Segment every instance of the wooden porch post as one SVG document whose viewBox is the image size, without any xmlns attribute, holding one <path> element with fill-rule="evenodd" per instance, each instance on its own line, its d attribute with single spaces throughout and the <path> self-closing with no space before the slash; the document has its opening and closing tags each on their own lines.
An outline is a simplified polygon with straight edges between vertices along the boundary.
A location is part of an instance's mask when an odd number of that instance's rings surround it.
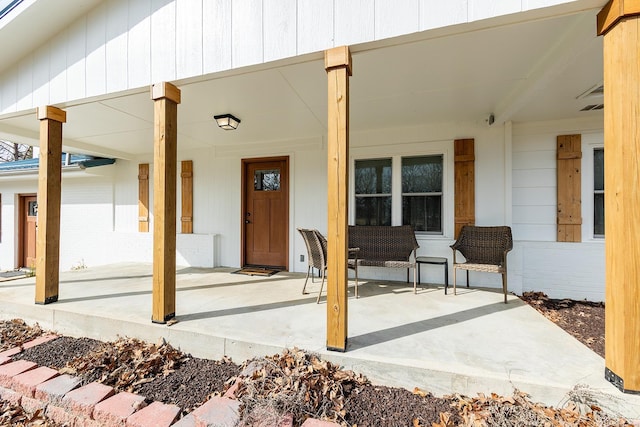
<svg viewBox="0 0 640 427">
<path fill-rule="evenodd" d="M 59 283 L 59 252 L 60 230 L 61 180 L 62 154 L 62 124 L 66 122 L 66 112 L 51 105 L 37 108 L 37 116 L 40 121 L 40 145 L 38 191 L 37 199 L 38 205 L 36 247 L 36 287 L 35 304 L 47 304 L 58 301 Z"/>
<path fill-rule="evenodd" d="M 623 392 L 640 393 L 640 247 L 637 240 L 640 230 L 640 118 L 640 49 L 640 2 L 636 0 L 610 0 L 598 15 L 598 34 L 603 35 L 604 63 L 604 88 L 605 182 L 605 259 L 606 263 L 605 322 L 605 377 Z"/>
<path fill-rule="evenodd" d="M 153 210 L 154 214 L 153 257 L 153 298 L 152 323 L 165 323 L 175 316 L 176 282 L 176 208 L 177 152 L 177 106 L 180 102 L 181 94 L 180 90 L 170 83 L 164 82 L 152 85 L 151 90 L 151 96 L 154 101 L 154 196 Z"/>
<path fill-rule="evenodd" d="M 348 47 L 342 46 L 325 51 L 325 67 L 328 77 L 328 198 L 327 299 L 327 349 L 345 352 L 347 344 L 347 268 L 346 263 L 348 252 L 348 197 L 347 192 L 348 188 L 349 104 L 349 77 L 352 73 L 350 52 Z"/>
</svg>

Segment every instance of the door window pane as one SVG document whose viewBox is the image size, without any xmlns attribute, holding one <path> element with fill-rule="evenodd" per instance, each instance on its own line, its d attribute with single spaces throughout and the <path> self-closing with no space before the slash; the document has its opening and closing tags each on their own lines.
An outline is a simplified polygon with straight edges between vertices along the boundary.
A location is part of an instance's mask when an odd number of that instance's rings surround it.
<svg viewBox="0 0 640 427">
<path fill-rule="evenodd" d="M 382 159 L 358 160 L 355 163 L 356 225 L 391 225 L 391 201 L 392 161 L 389 157 Z"/>
<path fill-rule="evenodd" d="M 280 190 L 280 171 L 277 169 L 273 169 L 271 170 L 256 170 L 254 173 L 254 191 L 276 191 Z"/>
<path fill-rule="evenodd" d="M 37 202 L 35 201 L 29 201 L 28 204 L 28 211 L 27 215 L 32 217 L 37 216 Z"/>
</svg>

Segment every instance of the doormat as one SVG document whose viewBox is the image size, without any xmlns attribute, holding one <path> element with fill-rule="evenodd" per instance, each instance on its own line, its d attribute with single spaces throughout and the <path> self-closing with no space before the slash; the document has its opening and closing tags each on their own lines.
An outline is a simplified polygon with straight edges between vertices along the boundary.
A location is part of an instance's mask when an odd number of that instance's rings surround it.
<svg viewBox="0 0 640 427">
<path fill-rule="evenodd" d="M 243 269 L 237 270 L 232 273 L 237 274 L 241 274 L 253 276 L 270 276 L 275 274 L 279 272 L 280 270 L 263 267 L 244 267 Z"/>
<path fill-rule="evenodd" d="M 22 278 L 27 277 L 27 272 L 22 270 L 13 270 L 11 271 L 4 271 L 0 272 L 0 281 L 4 281 Z"/>
</svg>

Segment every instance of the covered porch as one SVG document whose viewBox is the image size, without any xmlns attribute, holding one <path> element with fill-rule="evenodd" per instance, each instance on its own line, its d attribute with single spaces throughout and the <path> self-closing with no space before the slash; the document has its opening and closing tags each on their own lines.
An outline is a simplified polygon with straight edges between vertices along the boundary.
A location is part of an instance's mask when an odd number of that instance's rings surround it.
<svg viewBox="0 0 640 427">
<path fill-rule="evenodd" d="M 588 385 L 589 394 L 603 409 L 632 418 L 640 418 L 640 397 L 621 393 L 603 378 L 604 360 L 516 297 L 509 295 L 509 303 L 504 305 L 500 291 L 461 287 L 458 295 L 444 295 L 442 285 L 424 284 L 416 296 L 406 283 L 363 279 L 358 300 L 353 297 L 353 281 L 349 285 L 350 336 L 346 353 L 327 352 L 325 338 L 326 298 L 315 304 L 319 282 L 308 285 L 309 294 L 301 295 L 305 275 L 298 273 L 281 273 L 268 277 L 233 274 L 230 268 L 212 269 L 177 267 L 177 323 L 168 326 L 150 323 L 152 264 L 128 263 L 63 272 L 60 277 L 61 298 L 56 304 L 33 305 L 35 277 L 0 283 L 0 319 L 19 317 L 63 334 L 109 340 L 123 334 L 154 342 L 162 338 L 196 357 L 219 358 L 226 355 L 238 363 L 248 358 L 279 353 L 286 347 L 296 347 L 318 353 L 324 358 L 366 375 L 375 383 L 427 390 L 437 395 L 459 393 L 475 396 L 478 392 L 511 395 L 514 388 L 531 394 L 533 400 L 556 406 L 564 404 L 568 391 L 580 384 Z"/>
<path fill-rule="evenodd" d="M 603 126 L 612 137 L 619 100 L 628 99 L 627 85 L 637 87 L 638 72 L 628 73 L 629 82 L 616 79 L 620 72 L 611 46 L 635 46 L 636 33 L 608 32 L 604 58 L 602 38 L 595 37 L 594 26 L 601 1 L 582 10 L 540 10 L 371 42 L 353 42 L 350 48 L 335 48 L 230 71 L 184 77 L 154 73 L 150 102 L 148 87 L 113 84 L 114 91 L 94 93 L 90 79 L 83 95 L 58 102 L 55 96 L 47 97 L 35 121 L 33 107 L 21 107 L 1 117 L 5 137 L 27 143 L 40 139 L 41 163 L 39 229 L 36 302 L 52 306 L 33 307 L 33 284 L 15 285 L 21 300 L 7 306 L 51 323 L 54 328 L 85 334 L 107 330 L 172 337 L 180 347 L 216 348 L 215 354 L 241 355 L 296 345 L 320 352 L 349 367 L 378 366 L 391 383 L 402 378 L 443 378 L 441 390 L 468 392 L 481 385 L 476 378 L 499 384 L 524 382 L 521 388 L 563 390 L 591 377 L 606 390 L 600 358 L 568 357 L 567 336 L 524 334 L 535 322 L 500 318 L 527 309 L 516 302 L 503 308 L 475 297 L 472 307 L 436 305 L 438 311 L 425 318 L 426 297 L 390 302 L 387 284 L 378 288 L 387 299 L 346 300 L 346 225 L 353 220 L 353 175 L 348 172 L 356 160 L 384 156 L 389 157 L 442 154 L 445 172 L 441 235 L 423 237 L 425 252 L 448 251 L 459 216 L 478 223 L 513 224 L 523 240 L 556 228 L 555 205 L 539 202 L 533 210 L 517 196 L 532 193 L 554 200 L 553 185 L 538 189 L 538 174 L 521 173 L 532 158 L 547 167 L 549 151 L 530 146 L 521 128 L 546 127 L 567 119 L 553 137 L 578 129 L 592 133 L 602 127 L 602 113 L 584 105 L 593 88 L 603 86 L 600 65 L 604 63 L 608 105 Z M 288 270 L 301 271 L 293 228 L 310 224 L 327 230 L 329 242 L 329 305 L 309 308 L 294 289 L 290 296 L 275 295 L 272 288 L 256 302 L 233 300 L 253 288 L 255 279 L 244 278 L 242 292 L 223 293 L 237 288 L 235 279 L 184 285 L 184 273 L 175 275 L 177 201 L 176 170 L 179 159 L 202 161 L 196 172 L 195 206 L 207 207 L 181 216 L 194 227 L 185 233 L 225 233 L 222 265 L 244 265 L 241 243 L 245 214 L 240 197 L 240 160 L 261 155 L 289 155 L 300 179 L 287 200 L 294 202 L 283 240 Z M 117 278 L 58 279 L 59 257 L 61 186 L 58 159 L 62 147 L 121 159 L 127 172 L 152 163 L 154 211 L 135 214 L 135 174 L 126 183 L 116 177 L 111 181 L 103 232 L 125 232 L 154 223 L 154 265 L 146 271 Z M 622 389 L 637 390 L 637 319 L 623 317 L 627 307 L 608 303 L 608 358 L 612 358 L 612 382 Z M 475 179 L 466 185 L 479 193 L 458 216 L 453 142 L 471 137 L 477 145 Z M 635 265 L 607 265 L 607 298 L 618 297 L 632 308 L 637 299 Z M 624 252 L 637 220 L 632 214 L 607 231 L 608 253 Z M 607 177 L 607 182 L 631 183 L 627 206 L 635 206 L 635 166 L 610 155 L 608 170 L 622 173 Z M 240 110 L 244 126 L 233 135 L 216 136 L 211 114 Z M 602 33 L 638 14 L 637 4 L 613 14 L 623 2 L 611 1 L 597 29 Z M 265 322 L 265 313 L 284 313 L 282 321 Z M 329 200 L 313 206 L 305 189 L 315 183 L 313 200 Z M 635 123 L 634 108 L 624 108 L 625 123 Z M 619 134 L 635 140 L 635 128 L 623 126 Z M 147 184 L 146 209 L 148 205 L 149 170 L 136 176 Z M 357 307 L 361 301 L 381 301 L 375 308 Z M 613 138 L 607 150 L 615 153 L 622 138 Z M 553 177 L 553 168 L 534 166 L 534 172 L 547 169 L 546 178 Z M 327 354 L 325 348 L 350 351 L 346 355 Z M 157 324 L 181 320 L 172 326 L 149 324 L 148 312 Z M 48 92 L 58 93 L 57 81 L 52 78 Z M 274 339 L 267 330 L 256 332 L 256 325 L 273 328 Z M 522 273 L 537 275 L 538 268 L 521 268 Z M 110 305 L 137 308 L 119 313 Z M 215 295 L 192 295 L 215 287 Z M 206 322 L 233 319 L 230 325 Z M 478 319 L 494 319 L 493 323 L 479 325 Z M 580 221 L 572 218 L 571 227 L 580 229 Z M 349 90 L 353 53 L 353 89 Z M 75 288 L 64 282 L 91 284 Z M 522 361 L 539 354 L 537 363 Z M 632 64 L 634 55 L 621 55 Z M 217 331 L 214 337 L 199 331 Z M 427 363 L 427 374 L 418 375 Z"/>
</svg>

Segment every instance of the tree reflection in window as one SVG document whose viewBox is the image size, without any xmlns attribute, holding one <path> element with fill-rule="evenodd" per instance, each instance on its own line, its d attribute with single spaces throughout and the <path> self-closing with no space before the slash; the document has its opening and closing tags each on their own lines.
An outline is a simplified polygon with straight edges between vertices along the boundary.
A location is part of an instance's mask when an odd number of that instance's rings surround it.
<svg viewBox="0 0 640 427">
<path fill-rule="evenodd" d="M 355 160 L 355 173 L 356 225 L 391 225 L 391 209 L 392 199 L 391 195 L 392 169 L 392 161 L 389 157 L 382 159 Z"/>
<path fill-rule="evenodd" d="M 406 157 L 402 158 L 402 225 L 412 225 L 416 231 L 442 233 L 442 197 L 443 163 L 442 155 L 434 156 Z"/>
<path fill-rule="evenodd" d="M 256 170 L 254 173 L 254 191 L 280 191 L 280 171 L 277 169 L 270 169 L 268 170 Z"/>
</svg>

